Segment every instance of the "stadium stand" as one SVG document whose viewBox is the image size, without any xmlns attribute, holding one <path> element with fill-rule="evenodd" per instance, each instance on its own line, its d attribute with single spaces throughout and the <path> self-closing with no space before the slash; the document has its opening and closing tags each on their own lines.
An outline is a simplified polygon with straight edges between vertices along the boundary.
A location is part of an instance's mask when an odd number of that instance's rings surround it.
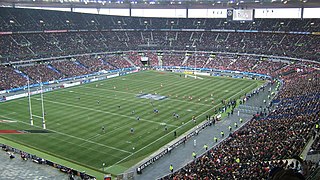
<svg viewBox="0 0 320 180">
<path fill-rule="evenodd" d="M 14 88 L 23 86 L 27 84 L 27 79 L 17 73 L 14 69 L 15 68 L 4 66 L 0 66 L 0 72 L 1 70 L 0 77 L 1 75 L 0 84 L 0 89 L 2 90 Z"/>
<path fill-rule="evenodd" d="M 6 8 L 1 8 L 1 18 L 2 22 L 1 31 L 13 33 L 4 34 L 0 36 L 0 42 L 9 45 L 1 48 L 1 62 L 5 62 L 47 57 L 87 53 L 131 49 L 135 50 L 144 49 L 171 49 L 184 50 L 188 46 L 197 46 L 198 50 L 261 54 L 282 56 L 318 60 L 320 48 L 316 45 L 319 40 L 319 36 L 310 33 L 317 28 L 319 21 L 315 19 L 301 20 L 284 19 L 280 25 L 278 20 L 266 20 L 258 19 L 254 22 L 229 22 L 219 19 L 177 19 L 173 21 L 173 25 L 169 27 L 167 22 L 170 19 L 150 18 L 136 18 L 108 16 L 86 15 L 74 13 L 60 12 L 50 12 L 39 10 L 19 9 L 19 14 L 16 9 Z M 184 31 L 178 28 L 185 28 L 190 29 L 201 28 L 205 31 Z M 263 33 L 256 32 L 244 33 L 240 31 L 242 29 L 263 31 Z M 289 31 L 306 32 L 310 34 L 302 33 L 289 34 Z M 286 33 L 273 33 L 270 31 L 286 31 Z M 207 22 L 199 25 L 193 21 Z M 121 31 L 108 31 L 111 29 L 121 29 Z M 221 31 L 211 32 L 210 29 L 217 29 Z M 169 28 L 177 31 L 170 31 L 162 30 Z M 225 32 L 224 29 L 232 30 L 232 32 Z M 160 22 L 156 24 L 150 22 L 153 21 Z M 137 29 L 138 31 L 132 31 L 129 29 Z M 17 31 L 22 31 L 19 33 L 15 33 Z M 147 25 L 143 24 L 147 21 Z M 23 33 L 26 31 L 30 33 Z"/>
<path fill-rule="evenodd" d="M 32 83 L 39 82 L 40 76 L 42 81 L 50 81 L 58 79 L 83 75 L 105 70 L 121 69 L 135 66 L 143 67 L 139 50 L 147 50 L 143 55 L 148 58 L 149 66 L 173 66 L 204 67 L 214 69 L 231 70 L 266 74 L 280 79 L 284 82 L 280 92 L 274 101 L 276 108 L 264 118 L 254 118 L 248 123 L 229 137 L 223 142 L 189 164 L 162 179 L 213 179 L 218 177 L 222 179 L 266 179 L 272 167 L 297 168 L 286 160 L 301 153 L 309 139 L 313 136 L 315 124 L 320 122 L 320 81 L 319 64 L 307 62 L 272 61 L 262 56 L 250 55 L 230 55 L 223 52 L 279 56 L 291 58 L 298 58 L 319 61 L 320 55 L 320 36 L 306 33 L 274 33 L 270 31 L 283 31 L 310 32 L 318 30 L 319 19 L 284 19 L 280 20 L 270 19 L 258 19 L 253 22 L 228 22 L 224 19 L 177 19 L 155 18 L 135 18 L 111 16 L 88 15 L 75 13 L 22 9 L 0 8 L 0 31 L 9 33 L 0 34 L 0 43 L 8 45 L 0 48 L 0 90 L 4 90 L 24 86 L 29 75 Z M 69 55 L 69 57 L 40 64 L 36 63 L 23 63 L 37 59 L 41 62 L 51 58 Z M 319 136 L 312 146 L 312 152 L 319 151 Z M 180 52 L 164 52 L 160 55 L 150 50 L 180 50 Z M 185 54 L 191 49 L 187 47 L 195 46 L 198 52 L 190 55 Z M 119 52 L 110 55 L 106 52 L 134 50 L 138 52 Z M 315 169 L 316 165 L 306 161 L 309 170 Z M 246 33 L 239 31 L 248 29 L 266 32 L 254 32 Z M 204 31 L 183 31 L 182 28 L 189 29 L 204 29 Z M 200 51 L 212 51 L 218 53 L 205 53 Z M 116 28 L 120 31 L 109 31 Z M 209 29 L 220 29 L 214 32 Z M 87 53 L 101 53 L 91 55 Z M 234 30 L 227 32 L 221 30 Z M 171 29 L 169 31 L 159 29 Z"/>
<path fill-rule="evenodd" d="M 183 62 L 184 59 L 186 58 L 184 54 L 164 54 L 162 58 L 161 58 L 163 63 L 161 64 L 164 66 L 179 66 L 184 65 Z"/>
<path fill-rule="evenodd" d="M 61 79 L 62 78 L 61 73 L 58 72 L 53 70 L 48 67 L 50 65 L 42 64 L 38 64 L 40 65 L 23 66 L 18 68 L 19 70 L 25 74 L 27 74 L 30 78 L 31 79 L 37 82 L 46 82 L 54 80 Z"/>
<path fill-rule="evenodd" d="M 263 179 L 267 179 L 270 171 L 273 167 L 277 166 L 278 160 L 283 160 L 291 158 L 301 153 L 305 147 L 306 143 L 312 136 L 315 125 L 319 120 L 319 92 L 313 88 L 319 89 L 319 71 L 311 72 L 304 69 L 304 73 L 294 72 L 287 76 L 291 76 L 285 82 L 283 88 L 278 97 L 279 102 L 276 109 L 265 118 L 259 119 L 254 119 L 228 137 L 228 139 L 204 155 L 173 174 L 162 179 L 210 179 L 218 177 L 222 179 L 249 179 L 254 178 Z M 306 162 L 310 169 L 315 169 L 318 165 L 310 162 Z M 288 163 L 284 163 L 284 168 L 293 168 Z M 239 158 L 239 163 L 235 160 Z"/>
</svg>

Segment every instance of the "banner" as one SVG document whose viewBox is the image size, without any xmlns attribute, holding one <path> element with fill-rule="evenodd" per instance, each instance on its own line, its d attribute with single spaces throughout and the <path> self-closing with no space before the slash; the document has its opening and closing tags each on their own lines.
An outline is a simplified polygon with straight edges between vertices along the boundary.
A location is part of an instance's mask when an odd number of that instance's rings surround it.
<svg viewBox="0 0 320 180">
<path fill-rule="evenodd" d="M 76 83 L 71 83 L 68 84 L 66 83 L 62 85 L 66 88 L 71 87 L 82 84 L 79 82 L 74 82 Z"/>
<path fill-rule="evenodd" d="M 0 35 L 3 35 L 12 34 L 12 32 L 0 32 Z"/>
<path fill-rule="evenodd" d="M 60 33 L 67 32 L 67 30 L 46 30 L 43 32 L 48 33 Z"/>
</svg>

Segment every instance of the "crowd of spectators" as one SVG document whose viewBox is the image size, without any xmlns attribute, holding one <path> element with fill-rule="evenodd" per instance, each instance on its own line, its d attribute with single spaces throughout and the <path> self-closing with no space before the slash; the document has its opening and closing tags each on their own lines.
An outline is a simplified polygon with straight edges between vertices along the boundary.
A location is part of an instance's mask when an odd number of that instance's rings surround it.
<svg viewBox="0 0 320 180">
<path fill-rule="evenodd" d="M 33 65 L 33 64 L 29 66 L 20 66 L 18 69 L 25 74 L 26 74 L 31 78 L 29 79 L 39 83 L 42 82 L 46 82 L 54 80 L 57 80 L 62 78 L 62 75 L 56 71 L 49 69 L 48 65 L 46 64 L 39 64 Z"/>
<path fill-rule="evenodd" d="M 320 85 L 319 70 L 309 71 L 306 66 L 300 71 L 291 72 L 286 75 L 291 77 L 289 79 L 284 78 L 284 85 L 275 100 L 280 102 L 275 109 L 267 116 L 261 119 L 254 118 L 238 130 L 233 133 L 223 142 L 209 151 L 205 154 L 176 172 L 162 179 L 213 179 L 217 178 L 226 179 L 267 179 L 271 169 L 277 165 L 273 164 L 279 160 L 290 159 L 300 154 L 304 149 L 307 142 L 314 136 L 315 130 L 315 124 L 319 122 L 320 116 Z M 309 163 L 310 167 L 314 165 Z M 298 66 L 294 64 L 290 66 Z"/>
<path fill-rule="evenodd" d="M 206 51 L 227 52 L 241 53 L 260 54 L 318 60 L 320 55 L 320 50 L 317 44 L 320 40 L 320 36 L 312 35 L 301 35 L 297 34 L 293 35 L 283 34 L 261 33 L 240 33 L 236 32 L 230 33 L 204 32 L 202 38 L 196 40 L 192 39 L 195 36 L 190 32 L 183 31 L 175 32 L 177 36 L 174 38 L 169 38 L 168 32 L 162 31 L 150 34 L 152 36 L 147 38 L 139 32 L 74 32 L 21 34 L 1 35 L 0 42 L 8 45 L 2 47 L 0 50 L 1 55 L 0 60 L 3 63 L 11 61 L 26 60 L 41 58 L 55 57 L 89 53 L 98 53 L 110 51 L 121 51 L 130 49 L 135 50 L 190 50 L 190 46 L 194 43 L 198 50 Z"/>
<path fill-rule="evenodd" d="M 198 67 L 204 67 L 208 61 L 209 57 L 207 55 L 201 54 L 195 53 L 197 54 L 193 54 L 192 57 L 191 55 L 184 66 L 193 67 L 193 68 Z"/>
<path fill-rule="evenodd" d="M 284 84 L 277 98 L 280 102 L 276 109 L 267 116 L 261 120 L 253 120 L 231 135 L 223 143 L 211 150 L 206 154 L 180 170 L 165 178 L 199 178 L 201 179 L 218 177 L 225 179 L 232 178 L 266 178 L 277 160 L 287 159 L 302 152 L 308 140 L 312 137 L 314 124 L 319 121 L 320 93 L 319 95 L 320 83 L 320 78 L 319 71 L 302 63 L 290 64 L 285 65 L 280 62 L 271 62 L 266 64 L 267 60 L 248 59 L 248 57 L 239 57 L 233 61 L 229 58 L 218 55 L 214 58 L 212 58 L 208 65 L 215 68 L 223 66 L 225 68 L 236 67 L 229 64 L 238 64 L 241 70 L 249 72 L 254 70 L 258 66 L 267 73 L 272 73 L 275 69 L 267 67 L 274 67 L 279 69 L 277 72 L 282 79 Z M 97 70 L 102 66 L 104 61 L 111 64 L 105 68 L 115 67 L 120 68 L 130 67 L 132 65 L 121 55 L 98 57 L 82 56 L 69 61 L 61 61 L 51 62 L 51 65 L 58 71 L 68 76 L 82 75 Z M 38 65 L 21 67 L 17 68 L 37 81 L 40 72 L 43 79 L 52 80 L 52 78 L 60 78 L 59 73 L 49 68 L 47 64 L 40 64 Z M 1 67 L 1 76 L 8 76 L 18 81 L 25 82 L 22 76 L 17 73 L 12 67 Z M 171 55 L 163 55 L 163 62 L 167 61 L 174 65 L 181 65 L 186 55 Z M 132 57 L 140 56 L 135 53 L 131 53 L 127 56 L 134 63 L 142 63 L 137 60 L 135 62 Z M 153 53 L 147 53 L 144 55 L 157 60 L 158 56 Z M 14 83 L 15 81 L 8 80 L 4 82 Z M 234 160 L 240 157 L 240 163 Z M 208 57 L 200 56 L 205 57 L 203 62 L 207 61 Z M 317 149 L 317 144 L 311 148 Z M 0 87 L 7 87 L 3 85 L 3 82 Z M 21 80 L 14 77 L 19 76 Z M 205 63 L 200 63 L 202 67 Z M 250 62 L 258 62 L 255 64 Z M 48 73 L 49 70 L 52 74 Z M 264 66 L 268 68 L 260 67 Z"/>
<path fill-rule="evenodd" d="M 184 54 L 166 54 L 168 53 L 164 54 L 161 58 L 163 67 L 164 66 L 183 66 L 183 62 L 186 57 Z"/>
<path fill-rule="evenodd" d="M 249 72 L 247 71 L 251 72 L 253 68 L 254 68 L 258 61 L 249 56 L 238 56 L 233 63 L 230 63 L 227 67 L 228 70 L 246 71 Z"/>
<path fill-rule="evenodd" d="M 105 16 L 90 14 L 86 14 L 70 12 L 51 11 L 43 10 L 38 10 L 15 8 L 3 8 L 2 6 L 0 17 L 0 31 L 24 31 L 61 29 L 75 29 L 79 30 L 86 29 L 92 30 L 105 29 L 127 29 L 131 28 L 138 29 L 207 29 L 249 30 L 248 29 L 254 30 L 275 31 L 297 31 L 301 32 L 306 31 L 317 31 L 319 20 L 317 19 L 282 19 L 281 21 L 272 19 L 255 19 L 255 21 L 228 21 L 227 19 L 219 18 L 206 19 L 204 18 L 157 18 L 135 17 L 111 16 Z"/>
<path fill-rule="evenodd" d="M 8 66 L 0 66 L 0 90 L 3 90 L 15 88 L 25 86 L 27 83 L 27 78 L 26 78 L 22 76 L 13 69 L 15 68 Z"/>
<path fill-rule="evenodd" d="M 83 65 L 91 71 L 89 72 L 98 72 L 102 70 L 110 70 L 115 69 L 115 67 L 111 65 L 106 62 L 99 56 L 92 56 L 87 55 L 83 56 L 80 56 L 76 57 L 76 61 Z"/>
<path fill-rule="evenodd" d="M 252 72 L 269 75 L 274 77 L 276 76 L 275 72 L 280 69 L 284 67 L 287 64 L 280 61 L 275 61 L 265 60 L 263 59 L 259 61 L 258 62 L 254 67 L 252 70 Z"/>
<path fill-rule="evenodd" d="M 131 63 L 137 63 L 136 65 L 129 63 L 130 59 L 126 59 L 121 55 L 97 55 L 95 56 L 85 55 L 82 56 L 78 56 L 70 59 L 58 60 L 47 61 L 40 64 L 36 63 L 32 63 L 23 65 L 9 66 L 0 66 L 0 90 L 6 90 L 14 88 L 21 87 L 27 85 L 27 77 L 31 78 L 30 79 L 30 84 L 42 82 L 46 82 L 56 80 L 89 74 L 105 70 L 105 71 L 117 69 L 121 69 L 136 66 L 142 67 L 141 61 L 135 61 Z"/>
<path fill-rule="evenodd" d="M 68 77 L 72 77 L 77 76 L 89 74 L 91 73 L 89 69 L 76 63 L 75 61 L 71 60 L 66 60 L 62 61 L 54 61 L 51 63 L 53 67 L 54 67 L 60 72 L 66 76 L 64 78 Z"/>
<path fill-rule="evenodd" d="M 22 32 L 18 33 L 10 34 L 3 33 L 0 37 L 0 43 L 7 44 L 0 49 L 0 62 L 5 62 L 25 60 L 56 56 L 62 56 L 98 52 L 115 51 L 132 49 L 133 50 L 140 50 L 145 49 L 152 50 L 156 49 L 161 50 L 165 49 L 186 50 L 193 46 L 200 50 L 230 52 L 252 53 L 293 57 L 306 59 L 319 60 L 320 48 L 317 43 L 320 41 L 320 36 L 313 34 L 302 34 L 272 33 L 272 31 L 316 31 L 320 20 L 310 19 L 285 19 L 281 20 L 273 19 L 259 19 L 254 22 L 229 22 L 224 19 L 178 19 L 156 18 L 120 17 L 116 16 L 104 16 L 66 12 L 59 12 L 40 10 L 5 8 L 1 8 L 0 19 L 0 31 L 7 31 L 14 32 L 18 30 Z M 247 33 L 237 32 L 238 29 L 270 31 L 267 33 L 255 32 Z M 212 29 L 228 29 L 236 30 L 233 32 L 228 32 L 210 31 Z M 191 31 L 184 31 L 179 28 L 190 29 L 194 29 Z M 203 28 L 207 31 L 195 31 L 199 28 Z M 110 31 L 110 29 L 119 29 L 119 31 Z M 146 31 L 151 28 L 153 31 Z"/>
<path fill-rule="evenodd" d="M 158 55 L 156 53 L 150 52 L 146 52 L 145 55 L 145 57 L 148 57 L 149 65 L 150 66 L 159 66 L 159 62 Z"/>
<path fill-rule="evenodd" d="M 214 55 L 216 56 L 212 58 L 211 57 L 209 62 L 206 66 L 207 68 L 216 69 L 226 70 L 228 65 L 232 63 L 235 60 L 233 59 L 235 58 L 226 56 Z"/>
<path fill-rule="evenodd" d="M 48 64 L 40 64 L 20 67 L 0 66 L 0 90 L 26 85 L 26 78 L 19 71 L 27 75 L 35 82 L 39 81 L 40 77 L 45 81 L 77 76 L 104 70 L 120 69 L 135 66 L 142 66 L 141 56 L 148 57 L 149 66 L 158 66 L 161 60 L 163 66 L 177 66 L 202 67 L 260 73 L 278 77 L 283 80 L 283 87 L 276 98 L 280 102 L 275 110 L 261 120 L 253 119 L 244 126 L 232 134 L 223 142 L 183 168 L 163 179 L 212 179 L 218 176 L 223 179 L 235 179 L 266 178 L 273 166 L 291 167 L 289 163 L 281 160 L 290 158 L 301 153 L 307 142 L 313 135 L 314 124 L 320 120 L 320 75 L 319 71 L 302 63 L 290 64 L 279 61 L 271 61 L 250 56 L 233 56 L 217 54 L 212 55 L 197 53 L 190 55 L 176 53 L 172 54 L 165 53 L 161 55 L 153 52 L 146 52 L 142 55 L 136 52 L 121 54 L 94 56 L 78 56 L 73 59 L 53 61 Z M 320 36 L 309 34 L 267 33 L 252 33 L 208 31 L 199 32 L 176 30 L 180 28 L 191 29 L 229 29 L 236 30 L 243 29 L 273 31 L 318 31 L 317 27 L 312 24 L 319 24 L 320 20 L 285 19 L 281 20 L 265 19 L 259 19 L 254 22 L 228 22 L 224 19 L 190 19 L 142 18 L 90 15 L 67 12 L 57 12 L 38 10 L 0 8 L 0 31 L 14 31 L 65 30 L 87 30 L 80 32 L 41 32 L 0 35 L 0 43 L 7 45 L 0 48 L 0 63 L 15 61 L 99 52 L 127 50 L 154 49 L 188 50 L 194 46 L 198 50 L 243 53 L 249 53 L 293 57 L 319 61 L 320 55 Z M 311 149 L 318 150 L 320 145 L 314 144 Z M 158 31 L 144 31 L 148 29 L 158 29 Z M 111 29 L 121 29 L 121 31 L 108 31 Z M 160 29 L 172 29 L 167 31 L 160 31 Z M 127 29 L 137 29 L 133 31 Z"/>
<path fill-rule="evenodd" d="M 70 59 L 46 61 L 42 64 L 16 65 L 15 69 L 10 66 L 2 66 L 2 69 L 12 73 L 3 73 L 1 80 L 3 82 L 2 89 L 6 89 L 3 87 L 15 87 L 17 86 L 8 85 L 7 79 L 15 79 L 17 84 L 25 84 L 24 79 L 26 78 L 14 78 L 14 76 L 21 76 L 23 75 L 16 72 L 18 70 L 30 77 L 31 83 L 40 81 L 40 75 L 43 81 L 48 81 L 71 77 L 82 75 L 89 74 L 103 70 L 121 69 L 131 67 L 142 67 L 146 64 L 152 66 L 187 66 L 193 68 L 196 66 L 198 68 L 205 68 L 240 71 L 264 74 L 293 81 L 298 81 L 296 74 L 303 74 L 306 72 L 312 72 L 315 68 L 319 68 L 319 64 L 310 62 L 306 63 L 301 62 L 292 64 L 287 61 L 275 60 L 257 56 L 222 54 L 215 54 L 200 52 L 169 52 L 165 51 L 160 53 L 155 51 L 130 51 L 126 53 L 103 54 L 97 55 L 82 55 L 76 56 Z M 291 91 L 296 91 L 297 94 L 302 93 L 295 90 L 294 85 Z M 141 61 L 143 57 L 148 61 Z"/>
<path fill-rule="evenodd" d="M 130 60 L 137 66 L 140 67 L 144 66 L 141 61 L 141 57 L 143 57 L 142 53 L 141 55 L 137 52 L 129 52 L 127 55 Z"/>
<path fill-rule="evenodd" d="M 126 58 L 125 56 L 121 55 L 113 55 L 111 56 L 107 56 L 105 57 L 105 61 L 107 62 L 118 69 L 129 68 L 135 66 L 129 62 Z"/>
</svg>

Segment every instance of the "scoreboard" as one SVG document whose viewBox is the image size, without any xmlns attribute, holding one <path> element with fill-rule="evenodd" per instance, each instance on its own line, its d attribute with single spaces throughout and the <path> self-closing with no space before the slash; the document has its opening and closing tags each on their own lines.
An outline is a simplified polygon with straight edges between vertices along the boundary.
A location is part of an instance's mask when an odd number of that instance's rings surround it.
<svg viewBox="0 0 320 180">
<path fill-rule="evenodd" d="M 235 21 L 253 21 L 253 9 L 228 9 L 227 12 L 227 19 Z"/>
</svg>

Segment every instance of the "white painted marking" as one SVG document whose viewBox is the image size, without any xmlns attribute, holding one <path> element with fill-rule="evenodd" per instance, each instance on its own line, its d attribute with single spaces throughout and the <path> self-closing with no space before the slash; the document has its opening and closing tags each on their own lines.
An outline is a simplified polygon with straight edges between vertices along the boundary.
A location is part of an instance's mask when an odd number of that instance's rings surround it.
<svg viewBox="0 0 320 180">
<path fill-rule="evenodd" d="M 119 161 L 112 165 L 107 168 L 108 169 L 124 161 L 130 157 L 146 148 L 157 142 L 165 137 L 169 135 L 172 135 L 172 133 L 167 133 L 166 135 L 162 136 L 154 141 L 138 150 L 131 154 Z M 196 117 L 196 118 L 203 115 L 220 105 L 222 103 L 220 103 L 215 106 L 209 109 Z M 243 93 L 242 91 L 244 90 L 239 91 L 237 94 L 235 94 L 229 98 L 231 99 L 239 94 Z M 173 132 L 177 130 L 183 126 L 180 126 L 175 129 L 170 132 Z M 185 125 L 189 123 L 193 122 L 192 119 L 190 120 L 183 125 Z M 256 85 L 254 84 L 251 85 L 244 89 L 245 90 L 249 88 L 253 85 Z"/>
<path fill-rule="evenodd" d="M 132 154 L 132 152 L 131 152 L 117 148 L 110 146 L 95 142 L 94 142 L 90 140 L 86 140 L 82 138 L 78 137 L 68 134 L 53 130 L 48 129 L 48 130 L 56 133 L 62 135 L 66 136 L 80 140 L 89 142 L 93 144 L 99 145 L 104 147 L 116 150 L 130 154 Z M 0 116 L 8 119 L 15 120 L 21 123 L 29 125 L 31 124 L 21 121 L 20 121 L 16 119 L 11 118 L 1 115 Z M 42 129 L 42 127 L 34 125 L 34 126 Z"/>
<path fill-rule="evenodd" d="M 4 115 L 7 116 L 14 114 L 18 114 L 15 112 L 11 112 Z"/>
<path fill-rule="evenodd" d="M 96 109 L 92 109 L 92 108 L 85 107 L 74 105 L 64 103 L 53 101 L 46 99 L 45 98 L 45 102 L 51 102 L 51 103 L 63 105 L 72 107 L 76 107 L 81 109 L 85 109 L 88 110 L 102 113 L 107 114 L 111 114 L 113 115 L 125 117 L 131 119 L 135 119 L 137 118 L 125 115 L 109 112 Z M 158 122 L 153 121 L 140 118 L 140 122 L 141 121 L 157 124 L 161 124 Z M 178 127 L 179 126 L 168 124 L 168 126 L 174 127 Z"/>
<path fill-rule="evenodd" d="M 13 123 L 18 121 L 6 120 L 0 120 L 0 123 Z"/>
<path fill-rule="evenodd" d="M 165 100 L 181 102 L 191 104 L 196 104 L 210 107 L 212 106 L 210 105 L 196 102 L 184 101 L 186 100 L 172 99 L 168 98 Z M 97 89 L 89 87 L 84 87 L 82 88 L 92 89 L 105 91 L 114 92 L 113 90 L 103 89 Z M 119 93 L 127 94 L 131 94 L 136 96 L 136 93 L 132 93 L 128 92 L 116 91 Z M 151 90 L 150 92 L 152 92 Z"/>
<path fill-rule="evenodd" d="M 92 140 L 99 136 L 102 136 L 99 134 L 97 134 L 87 139 L 87 141 L 90 140 Z M 80 146 L 81 146 L 87 143 L 88 142 L 84 142 L 79 145 Z"/>
</svg>

